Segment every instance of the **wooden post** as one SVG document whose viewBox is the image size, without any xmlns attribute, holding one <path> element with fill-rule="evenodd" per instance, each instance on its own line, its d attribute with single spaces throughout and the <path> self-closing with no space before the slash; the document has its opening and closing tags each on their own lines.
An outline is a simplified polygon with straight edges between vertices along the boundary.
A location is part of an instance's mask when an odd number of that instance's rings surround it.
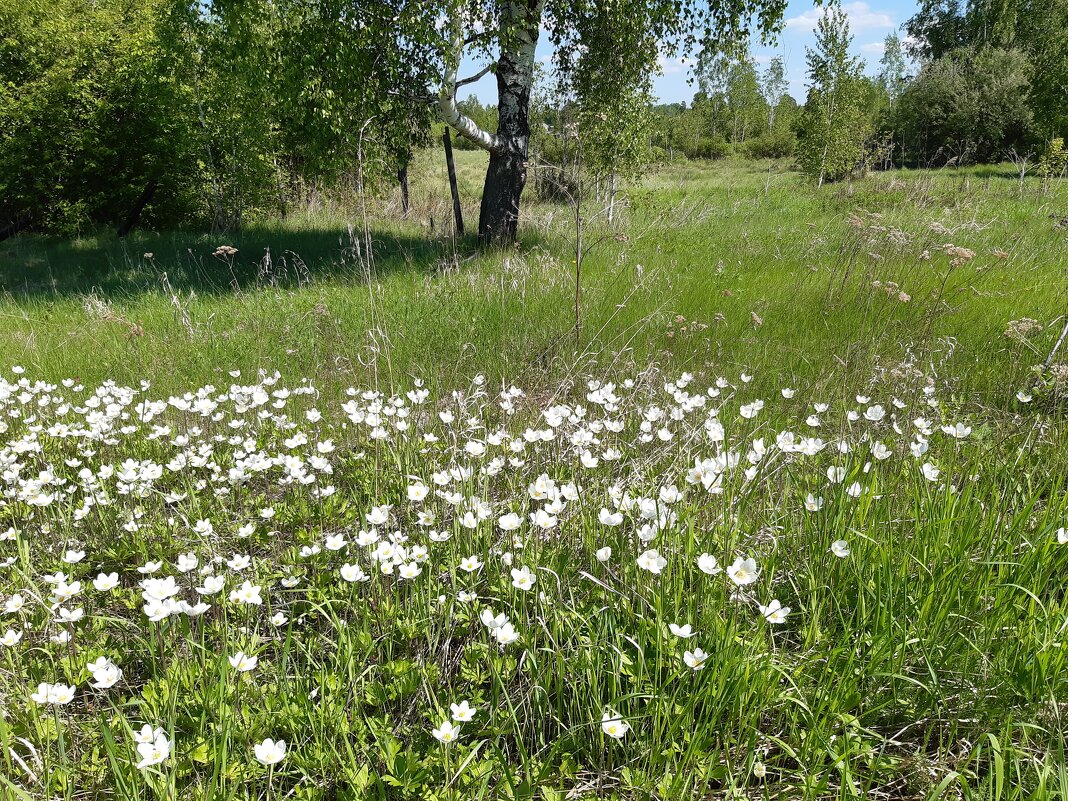
<svg viewBox="0 0 1068 801">
<path fill-rule="evenodd" d="M 455 223 L 455 229 L 458 236 L 464 236 L 464 226 L 462 216 L 462 210 L 460 202 L 451 142 L 450 129 L 446 127 L 443 134 L 443 140 L 445 152 L 452 198 Z"/>
<path fill-rule="evenodd" d="M 408 173 L 408 165 L 406 161 L 398 170 L 397 175 L 401 193 L 402 213 L 406 218 L 410 211 L 410 203 Z"/>
</svg>

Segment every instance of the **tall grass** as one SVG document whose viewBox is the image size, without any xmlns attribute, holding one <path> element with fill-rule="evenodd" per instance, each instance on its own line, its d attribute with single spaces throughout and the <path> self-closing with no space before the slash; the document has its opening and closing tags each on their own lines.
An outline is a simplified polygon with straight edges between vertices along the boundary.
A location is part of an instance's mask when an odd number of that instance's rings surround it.
<svg viewBox="0 0 1068 801">
<path fill-rule="evenodd" d="M 330 204 L 221 239 L 193 232 L 140 233 L 128 240 L 16 238 L 0 250 L 0 355 L 21 370 L 0 379 L 0 634 L 0 797 L 18 799 L 493 799 L 774 797 L 779 798 L 1066 798 L 1068 558 L 1063 362 L 1038 375 L 1064 321 L 1063 185 L 1020 181 L 990 170 L 887 174 L 817 192 L 779 164 L 669 165 L 626 193 L 618 226 L 591 225 L 583 271 L 583 334 L 574 337 L 572 233 L 566 208 L 531 203 L 518 248 L 485 254 L 451 235 L 442 169 L 427 154 L 414 174 L 412 214 L 402 219 L 390 195 L 374 203 L 368 253 L 361 215 Z M 466 212 L 472 214 L 482 162 L 458 152 Z M 757 572 L 751 584 L 728 568 L 751 557 Z"/>
</svg>

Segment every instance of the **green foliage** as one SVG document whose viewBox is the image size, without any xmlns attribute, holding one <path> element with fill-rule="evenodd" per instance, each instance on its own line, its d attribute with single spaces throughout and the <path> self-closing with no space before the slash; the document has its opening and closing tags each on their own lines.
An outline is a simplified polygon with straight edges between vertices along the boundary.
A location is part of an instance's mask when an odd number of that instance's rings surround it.
<svg viewBox="0 0 1068 801">
<path fill-rule="evenodd" d="M 862 75 L 863 63 L 848 54 L 852 38 L 845 13 L 839 7 L 831 7 L 820 20 L 817 28 L 815 49 L 807 49 L 809 92 L 799 123 L 798 161 L 803 171 L 820 183 L 839 180 L 853 173 L 864 161 L 866 141 L 874 128 L 870 109 L 871 82 Z"/>
<path fill-rule="evenodd" d="M 0 231 L 10 225 L 57 231 L 123 223 L 146 187 L 155 185 L 142 221 L 148 224 L 212 224 L 214 228 L 236 229 L 248 218 L 282 212 L 304 184 L 333 185 L 347 175 L 366 182 L 395 173 L 396 164 L 424 140 L 429 120 L 428 106 L 407 100 L 430 81 L 423 62 L 412 61 L 381 20 L 392 6 L 387 2 L 249 1 L 178 5 L 163 0 L 33 1 L 1 0 L 0 7 L 0 192 L 7 202 L 0 214 Z M 398 15 L 411 35 L 433 43 L 433 26 L 415 9 Z"/>
<path fill-rule="evenodd" d="M 196 214 L 201 199 L 194 189 L 199 177 L 194 137 L 196 126 L 183 86 L 176 78 L 176 63 L 166 29 L 168 4 L 162 0 L 146 0 L 134 4 L 113 0 L 87 4 L 73 0 L 4 0 L 0 7 L 0 194 L 6 199 L 0 215 L 0 228 L 18 223 L 67 232 L 93 224 L 119 225 L 149 181 L 159 181 L 152 217 L 157 220 L 176 220 Z"/>
<path fill-rule="evenodd" d="M 745 46 L 737 46 L 725 52 L 708 52 L 697 61 L 696 72 L 699 88 L 691 107 L 681 104 L 659 106 L 655 108 L 656 119 L 651 132 L 653 145 L 668 154 L 680 154 L 689 158 L 718 159 L 735 152 L 759 158 L 793 155 L 796 145 L 794 120 L 797 102 L 786 93 L 787 85 L 783 60 L 777 56 L 762 76 L 758 74 Z"/>
<path fill-rule="evenodd" d="M 761 90 L 768 107 L 769 117 L 768 128 L 774 128 L 776 112 L 779 106 L 787 96 L 788 82 L 786 78 L 784 58 L 780 56 L 774 56 L 761 79 Z"/>
<path fill-rule="evenodd" d="M 923 0 L 918 11 L 907 24 L 911 50 L 928 62 L 936 61 L 958 50 L 989 48 L 1018 51 L 1029 63 L 1030 84 L 1027 105 L 1040 137 L 1068 136 L 1068 0 L 1004 0 L 992 3 L 975 0 Z"/>
<path fill-rule="evenodd" d="M 880 69 L 877 79 L 877 85 L 887 94 L 890 109 L 905 90 L 909 79 L 903 47 L 900 39 L 896 33 L 891 33 L 884 39 L 884 50 L 880 62 Z"/>
<path fill-rule="evenodd" d="M 1068 149 L 1063 138 L 1058 137 L 1051 140 L 1047 145 L 1041 157 L 1038 168 L 1038 174 L 1044 178 L 1062 177 L 1068 167 Z"/>
<path fill-rule="evenodd" d="M 1032 116 L 1027 102 L 1030 70 L 1026 57 L 1020 51 L 983 47 L 967 47 L 952 51 L 923 67 L 899 101 L 893 115 L 893 127 L 907 159 L 912 163 L 931 164 L 984 162 L 1001 159 L 1010 148 L 1023 149 L 1031 136 Z"/>
<path fill-rule="evenodd" d="M 741 146 L 742 152 L 750 158 L 761 159 L 770 158 L 774 159 L 790 157 L 795 154 L 797 146 L 797 137 L 787 126 L 780 126 L 759 136 L 749 139 Z"/>
</svg>

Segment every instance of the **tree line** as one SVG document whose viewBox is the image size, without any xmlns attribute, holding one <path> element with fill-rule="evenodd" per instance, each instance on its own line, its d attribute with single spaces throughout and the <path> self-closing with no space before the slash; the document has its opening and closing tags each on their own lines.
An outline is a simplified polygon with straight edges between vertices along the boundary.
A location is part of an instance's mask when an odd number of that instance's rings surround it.
<svg viewBox="0 0 1068 801">
<path fill-rule="evenodd" d="M 806 95 L 801 105 L 787 94 L 782 58 L 776 56 L 762 72 L 745 47 L 696 67 L 698 89 L 691 104 L 657 105 L 650 143 L 653 158 L 720 158 L 733 153 L 755 157 L 796 157 L 798 164 L 819 181 L 836 180 L 860 171 L 895 166 L 932 167 L 1013 160 L 1063 171 L 1063 140 L 1068 134 L 1068 2 L 1056 0 L 1040 7 L 1020 6 L 1010 15 L 1004 6 L 964 6 L 956 2 L 926 2 L 906 26 L 907 40 L 893 33 L 886 37 L 881 58 L 870 76 L 863 61 L 849 54 L 852 41 L 847 16 L 833 5 L 818 23 L 815 46 L 807 50 Z"/>
<path fill-rule="evenodd" d="M 252 218 L 281 214 L 325 191 L 358 192 L 402 177 L 413 154 L 447 125 L 462 145 L 490 153 L 479 223 L 480 240 L 514 240 L 522 194 L 533 165 L 581 163 L 596 178 L 637 172 L 648 161 L 679 156 L 714 158 L 735 150 L 750 156 L 791 156 L 820 182 L 876 166 L 962 163 L 1041 153 L 1068 131 L 1068 0 L 1007 0 L 996 6 L 952 0 L 926 0 L 906 28 L 908 39 L 890 36 L 875 77 L 851 54 L 846 14 L 832 4 L 819 24 L 816 46 L 808 52 L 807 95 L 801 105 L 789 96 L 782 60 L 758 70 L 747 43 L 771 41 L 782 26 L 783 0 L 0 0 L 0 238 L 24 230 L 63 233 L 109 225 L 122 235 L 137 225 L 236 229 Z M 653 106 L 651 78 L 660 56 L 688 55 L 695 63 L 696 93 L 691 105 Z M 459 100 L 468 85 L 488 74 L 497 81 L 496 104 Z M 540 37 L 548 37 L 555 53 L 549 78 L 540 82 L 534 52 Z M 475 75 L 460 75 L 460 66 L 472 59 L 487 66 Z M 910 76 L 906 54 L 918 64 Z"/>
</svg>

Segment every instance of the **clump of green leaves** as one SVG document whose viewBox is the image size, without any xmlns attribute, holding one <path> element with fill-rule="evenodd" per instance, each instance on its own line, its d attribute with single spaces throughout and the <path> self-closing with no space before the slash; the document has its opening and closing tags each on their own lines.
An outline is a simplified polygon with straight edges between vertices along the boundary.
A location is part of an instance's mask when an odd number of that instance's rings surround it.
<svg viewBox="0 0 1068 801">
<path fill-rule="evenodd" d="M 799 125 L 798 161 L 805 173 L 822 183 L 841 179 L 853 173 L 862 163 L 865 151 L 865 143 L 872 129 L 870 116 L 866 111 L 864 103 L 869 81 L 863 77 L 863 62 L 848 53 L 852 37 L 845 13 L 839 7 L 831 7 L 819 21 L 815 49 L 807 49 L 809 92 Z"/>
</svg>

